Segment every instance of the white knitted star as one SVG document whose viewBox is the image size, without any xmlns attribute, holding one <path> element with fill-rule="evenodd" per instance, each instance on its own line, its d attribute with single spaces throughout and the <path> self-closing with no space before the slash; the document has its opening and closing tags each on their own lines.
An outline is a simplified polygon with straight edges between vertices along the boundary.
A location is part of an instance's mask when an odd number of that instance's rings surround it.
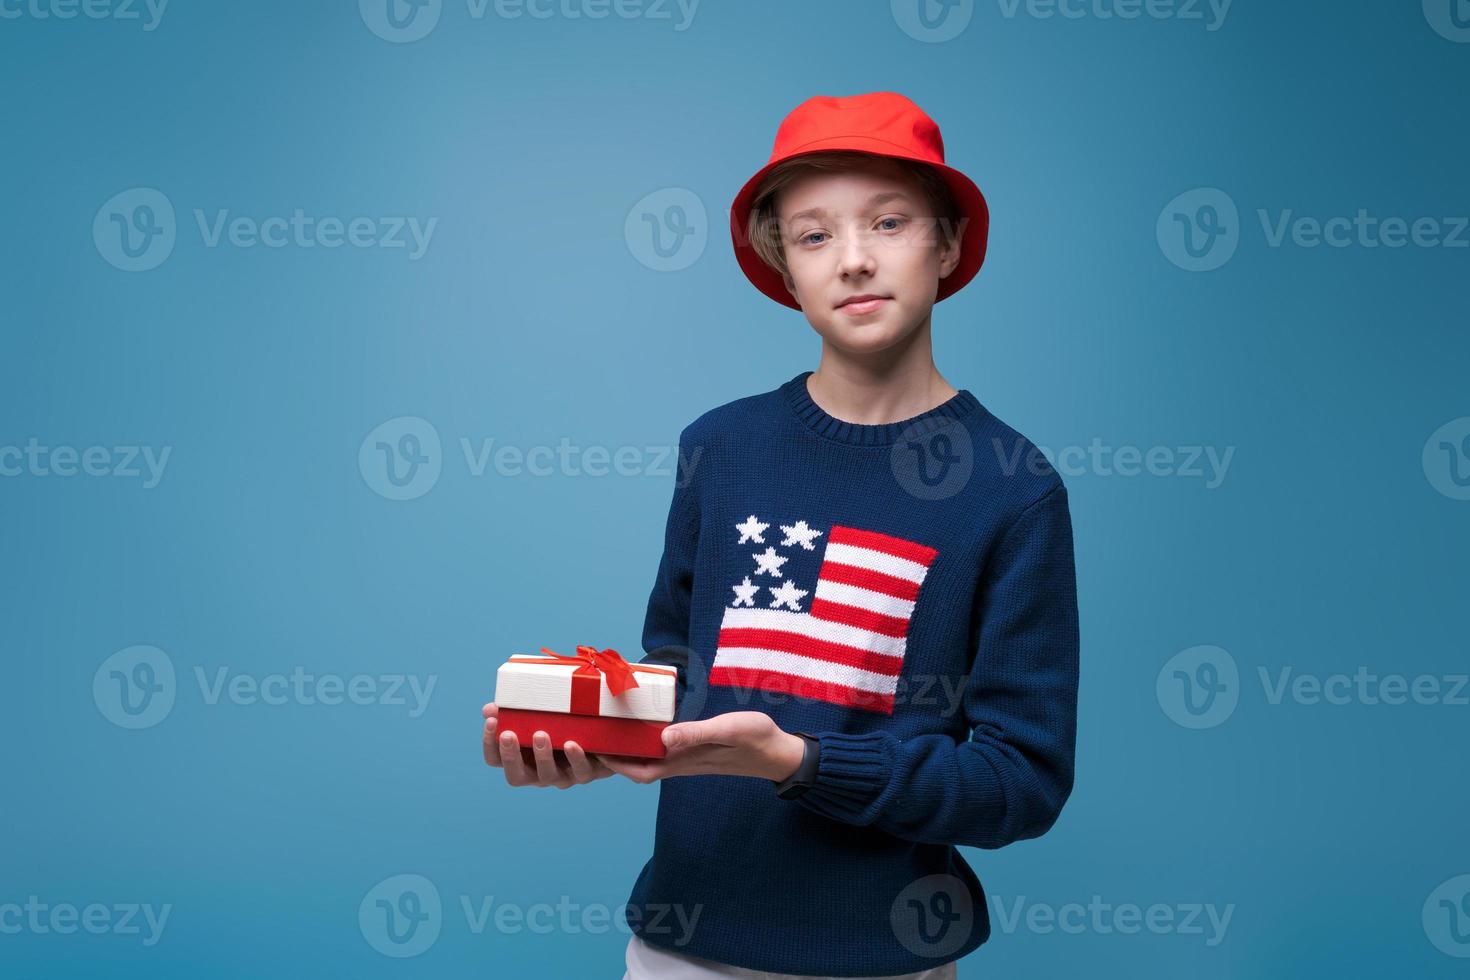
<svg viewBox="0 0 1470 980">
<path fill-rule="evenodd" d="M 779 555 L 774 548 L 769 546 L 764 553 L 753 553 L 752 557 L 757 561 L 758 567 L 755 573 L 758 577 L 762 573 L 768 573 L 777 578 L 781 577 L 780 566 L 790 559 L 785 556 Z"/>
<path fill-rule="evenodd" d="M 736 592 L 737 596 L 733 603 L 734 606 L 754 606 L 753 596 L 759 590 L 760 586 L 751 583 L 749 576 L 746 576 L 741 584 L 733 585 L 732 589 Z"/>
<path fill-rule="evenodd" d="M 793 611 L 802 612 L 799 600 L 807 594 L 809 590 L 797 589 L 791 580 L 787 579 L 778 587 L 767 587 L 774 597 L 770 605 L 771 609 L 785 605 Z"/>
<path fill-rule="evenodd" d="M 746 521 L 734 526 L 742 533 L 737 544 L 742 544 L 750 540 L 756 543 L 765 543 L 763 536 L 764 531 L 770 526 L 768 522 L 759 522 L 754 514 L 748 517 Z"/>
<path fill-rule="evenodd" d="M 823 532 L 811 528 L 803 519 L 792 525 L 780 525 L 781 530 L 787 535 L 781 542 L 782 545 L 790 545 L 798 542 L 804 550 L 814 550 L 813 539 L 820 536 Z"/>
</svg>

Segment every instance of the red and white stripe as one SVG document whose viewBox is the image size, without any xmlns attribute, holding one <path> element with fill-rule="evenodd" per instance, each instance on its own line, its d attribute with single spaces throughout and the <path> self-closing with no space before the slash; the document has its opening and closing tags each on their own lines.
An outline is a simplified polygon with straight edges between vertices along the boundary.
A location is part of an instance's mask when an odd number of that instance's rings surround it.
<svg viewBox="0 0 1470 980">
<path fill-rule="evenodd" d="M 882 533 L 837 525 L 830 529 L 809 612 L 757 607 L 726 607 L 709 678 L 710 683 L 775 691 L 891 714 L 906 647 L 906 635 L 919 590 L 937 551 L 931 547 Z"/>
</svg>

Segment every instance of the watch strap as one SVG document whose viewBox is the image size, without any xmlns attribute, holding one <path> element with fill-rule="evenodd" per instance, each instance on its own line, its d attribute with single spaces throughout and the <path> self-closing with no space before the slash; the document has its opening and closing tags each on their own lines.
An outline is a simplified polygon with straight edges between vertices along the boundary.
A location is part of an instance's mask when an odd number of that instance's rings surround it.
<svg viewBox="0 0 1470 980">
<path fill-rule="evenodd" d="M 805 732 L 792 732 L 802 738 L 805 744 L 803 758 L 795 771 L 785 779 L 775 785 L 776 796 L 783 799 L 792 799 L 805 793 L 815 781 L 818 771 L 820 755 L 820 742 L 817 735 Z"/>
</svg>

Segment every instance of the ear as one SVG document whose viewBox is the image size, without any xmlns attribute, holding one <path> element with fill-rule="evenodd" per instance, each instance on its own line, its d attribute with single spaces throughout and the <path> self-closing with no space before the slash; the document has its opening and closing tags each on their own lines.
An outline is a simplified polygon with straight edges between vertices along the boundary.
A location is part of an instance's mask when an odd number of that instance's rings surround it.
<svg viewBox="0 0 1470 980">
<path fill-rule="evenodd" d="M 940 243 L 940 259 L 939 278 L 943 279 L 952 273 L 958 266 L 961 256 L 962 237 L 957 235 L 951 241 Z"/>
</svg>

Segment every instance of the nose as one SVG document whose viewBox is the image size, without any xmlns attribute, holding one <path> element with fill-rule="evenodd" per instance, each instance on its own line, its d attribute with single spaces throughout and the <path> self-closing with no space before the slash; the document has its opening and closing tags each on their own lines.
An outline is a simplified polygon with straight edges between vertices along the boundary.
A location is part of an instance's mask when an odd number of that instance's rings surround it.
<svg viewBox="0 0 1470 980">
<path fill-rule="evenodd" d="M 874 253 L 874 244 L 863 232 L 855 230 L 845 235 L 839 246 L 839 270 L 844 280 L 851 279 L 864 275 L 871 276 L 875 268 L 876 260 Z"/>
</svg>

